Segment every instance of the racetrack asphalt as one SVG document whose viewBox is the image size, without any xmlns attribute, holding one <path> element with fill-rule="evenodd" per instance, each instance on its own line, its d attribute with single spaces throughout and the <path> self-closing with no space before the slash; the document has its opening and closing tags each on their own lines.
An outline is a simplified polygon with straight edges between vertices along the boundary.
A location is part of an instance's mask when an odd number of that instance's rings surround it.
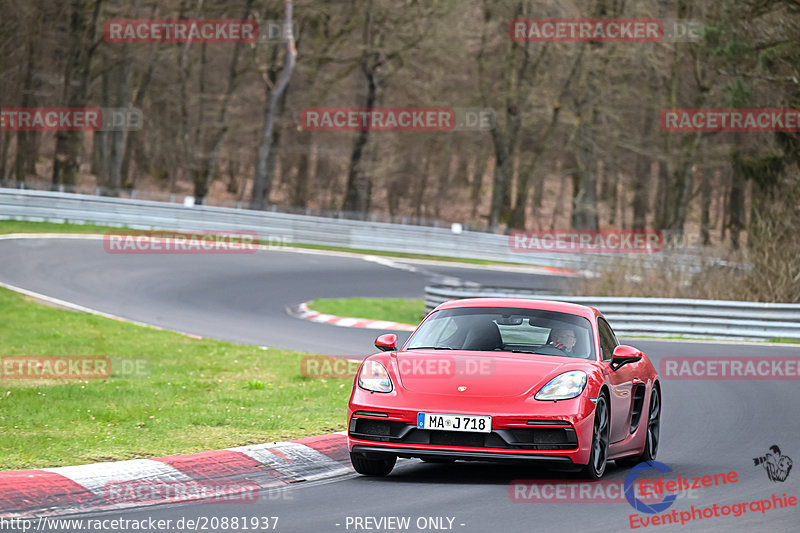
<svg viewBox="0 0 800 533">
<path fill-rule="evenodd" d="M 373 297 L 423 298 L 425 285 L 457 280 L 482 284 L 535 289 L 550 289 L 555 286 L 568 287 L 569 279 L 556 276 L 428 264 L 418 265 L 381 258 L 366 260 L 360 257 L 291 249 L 262 251 L 248 255 L 120 255 L 104 253 L 102 240 L 46 239 L 0 240 L 0 281 L 49 296 L 132 320 L 182 332 L 248 344 L 262 345 L 329 355 L 365 356 L 373 352 L 374 331 L 355 331 L 328 325 L 310 323 L 288 316 L 285 308 L 316 298 Z"/>
<path fill-rule="evenodd" d="M 0 281 L 122 317 L 188 333 L 240 342 L 328 354 L 362 357 L 372 352 L 372 341 L 379 332 L 317 324 L 287 316 L 285 307 L 319 297 L 379 296 L 421 298 L 424 286 L 451 278 L 488 285 L 529 288 L 568 287 L 569 279 L 458 266 L 420 265 L 403 260 L 378 263 L 358 257 L 276 250 L 247 255 L 111 255 L 104 252 L 102 242 L 85 240 L 0 240 Z M 595 503 L 553 501 L 517 503 L 509 497 L 509 484 L 515 479 L 574 479 L 571 475 L 540 471 L 529 467 L 477 463 L 427 464 L 414 460 L 401 460 L 393 473 L 382 480 L 353 474 L 292 486 L 279 497 L 248 505 L 168 505 L 85 515 L 77 518 L 161 519 L 278 516 L 277 530 L 290 532 L 365 531 L 365 518 L 410 517 L 410 527 L 379 530 L 431 531 L 432 527 L 418 528 L 427 517 L 440 517 L 452 531 L 631 531 L 630 515 L 639 514 L 627 502 Z M 797 381 L 699 381 L 663 380 L 662 439 L 658 459 L 685 478 L 737 471 L 738 481 L 730 485 L 702 489 L 678 499 L 667 512 L 736 504 L 778 496 L 800 496 L 800 472 L 791 472 L 785 482 L 771 482 L 762 467 L 753 465 L 753 458 L 765 454 L 776 443 L 784 454 L 797 462 L 800 452 Z M 666 356 L 800 356 L 799 346 L 672 341 L 632 340 L 628 342 L 646 351 L 656 365 Z M 797 531 L 800 509 L 792 507 L 762 512 L 749 510 L 741 516 L 705 518 L 682 525 L 638 527 L 658 531 Z M 604 480 L 623 480 L 630 470 L 611 464 Z M 52 529 L 59 531 L 78 530 L 75 525 Z M 186 531 L 175 522 L 167 530 Z M 223 531 L 220 523 L 209 531 Z"/>
</svg>

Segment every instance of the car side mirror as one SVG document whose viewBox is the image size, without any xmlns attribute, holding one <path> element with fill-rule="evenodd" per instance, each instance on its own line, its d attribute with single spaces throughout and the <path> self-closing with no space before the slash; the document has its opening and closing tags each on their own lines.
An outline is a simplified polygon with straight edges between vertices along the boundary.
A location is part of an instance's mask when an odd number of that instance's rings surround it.
<svg viewBox="0 0 800 533">
<path fill-rule="evenodd" d="M 611 369 L 615 371 L 626 364 L 636 362 L 642 359 L 643 354 L 640 350 L 628 345 L 619 345 L 614 349 L 610 365 Z"/>
<path fill-rule="evenodd" d="M 375 343 L 375 347 L 382 351 L 392 351 L 397 349 L 397 335 L 393 334 L 385 334 L 376 338 Z"/>
</svg>

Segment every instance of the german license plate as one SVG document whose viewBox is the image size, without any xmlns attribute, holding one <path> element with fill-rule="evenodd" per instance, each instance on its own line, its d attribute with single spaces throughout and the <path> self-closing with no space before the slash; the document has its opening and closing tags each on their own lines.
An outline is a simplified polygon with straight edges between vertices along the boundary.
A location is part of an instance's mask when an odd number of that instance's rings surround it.
<svg viewBox="0 0 800 533">
<path fill-rule="evenodd" d="M 491 433 L 491 416 L 481 415 L 466 415 L 452 414 L 430 413 L 418 413 L 418 421 L 417 425 L 418 429 L 453 431 L 487 433 Z"/>
</svg>

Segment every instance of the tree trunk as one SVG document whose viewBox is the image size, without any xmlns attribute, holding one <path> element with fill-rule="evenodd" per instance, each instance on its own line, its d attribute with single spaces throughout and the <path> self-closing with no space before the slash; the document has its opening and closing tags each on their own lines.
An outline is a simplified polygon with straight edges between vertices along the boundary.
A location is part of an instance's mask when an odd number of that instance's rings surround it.
<svg viewBox="0 0 800 533">
<path fill-rule="evenodd" d="M 118 196 L 121 183 L 122 162 L 125 143 L 125 131 L 121 128 L 111 132 L 111 151 L 109 161 L 109 172 L 108 185 L 110 189 L 109 194 L 113 196 Z M 122 45 L 122 55 L 117 82 L 117 91 L 115 107 L 120 110 L 129 108 L 129 102 L 130 82 L 132 66 L 132 59 L 130 55 L 129 45 L 127 43 Z"/>
<path fill-rule="evenodd" d="M 682 235 L 693 185 L 692 167 L 702 139 L 702 133 L 698 131 L 691 134 L 678 133 L 678 146 L 673 150 L 672 141 L 675 137 L 671 132 L 666 134 L 666 151 L 669 162 L 670 173 L 663 201 L 667 205 L 663 226 Z M 678 108 L 678 98 L 681 87 L 681 57 L 683 49 L 692 51 L 694 58 L 693 67 L 695 87 L 694 97 L 690 106 L 697 109 L 705 107 L 709 87 L 705 74 L 705 50 L 700 46 L 692 50 L 688 43 L 675 43 L 671 72 L 669 102 L 670 108 Z M 692 19 L 693 3 L 688 0 L 678 0 L 678 19 Z"/>
<path fill-rule="evenodd" d="M 106 186 L 108 177 L 109 137 L 109 131 L 102 129 L 93 132 L 91 172 L 96 176 L 96 182 L 98 186 Z M 109 86 L 111 73 L 112 69 L 108 53 L 104 52 L 101 56 L 102 70 L 100 77 L 101 85 L 100 105 L 104 108 L 111 108 L 110 91 Z"/>
<path fill-rule="evenodd" d="M 473 174 L 470 187 L 470 195 L 472 207 L 471 212 L 471 218 L 474 220 L 477 216 L 481 198 L 481 192 L 484 173 L 488 171 L 489 166 L 491 163 L 491 158 L 486 158 L 486 167 L 483 166 L 480 158 L 476 156 L 474 161 Z"/>
<path fill-rule="evenodd" d="M 36 174 L 35 164 L 38 158 L 38 151 L 40 134 L 34 131 L 26 132 L 20 130 L 17 134 L 17 147 L 14 167 L 15 177 L 18 182 L 24 182 L 28 174 Z M 36 29 L 40 26 L 37 21 L 37 27 L 32 27 L 29 36 L 27 50 L 26 70 L 22 90 L 22 98 L 21 107 L 26 108 L 37 107 L 38 103 L 37 92 L 41 85 L 39 78 L 36 74 L 36 59 L 39 53 L 38 46 L 40 36 Z M 4 175 L 0 172 L 0 180 Z"/>
<path fill-rule="evenodd" d="M 619 203 L 619 179 L 617 161 L 614 159 L 608 167 L 603 169 L 604 182 L 606 185 L 610 212 L 608 224 L 612 227 L 618 224 L 617 219 L 617 211 Z M 619 222 L 619 226 L 624 225 L 624 216 Z"/>
<path fill-rule="evenodd" d="M 95 40 L 96 28 L 102 0 L 74 0 L 70 24 L 70 45 L 64 79 L 64 89 L 61 100 L 64 107 L 85 108 L 88 100 L 88 85 L 91 61 L 95 48 Z M 54 186 L 62 184 L 75 185 L 80 166 L 80 154 L 82 146 L 83 135 L 82 131 L 58 131 L 56 137 L 56 144 L 53 168 L 52 182 Z M 90 20 L 85 16 L 92 8 L 94 4 Z"/>
<path fill-rule="evenodd" d="M 423 212 L 425 193 L 429 176 L 431 157 L 427 156 L 423 158 L 422 165 L 422 170 L 418 177 L 418 185 L 414 200 L 415 217 L 420 218 L 423 216 Z"/>
<path fill-rule="evenodd" d="M 667 224 L 666 220 L 667 216 L 666 194 L 668 177 L 668 170 L 666 161 L 662 160 L 658 162 L 656 195 L 656 200 L 654 204 L 655 210 L 655 229 L 667 229 Z"/>
<path fill-rule="evenodd" d="M 707 246 L 711 244 L 710 235 L 710 225 L 711 193 L 712 191 L 710 175 L 710 170 L 706 169 L 701 169 L 702 174 L 700 191 L 701 195 L 701 222 L 700 235 L 701 241 L 704 246 Z"/>
<path fill-rule="evenodd" d="M 2 136 L 0 139 L 0 181 L 6 180 L 7 159 L 9 147 L 11 140 L 10 131 L 2 132 Z"/>
<path fill-rule="evenodd" d="M 364 154 L 369 138 L 369 130 L 361 130 L 356 137 L 351 154 L 348 176 L 344 200 L 342 206 L 342 211 L 352 211 L 363 214 L 368 212 L 371 192 L 371 181 L 365 160 Z M 377 95 L 377 66 L 371 68 L 367 63 L 362 63 L 362 69 L 366 77 L 366 97 L 364 106 L 368 111 L 374 108 Z"/>
<path fill-rule="evenodd" d="M 566 176 L 562 176 L 559 182 L 559 189 L 554 206 L 552 214 L 549 228 L 551 231 L 555 229 L 558 222 L 558 218 L 562 208 L 565 207 L 569 208 L 569 205 L 565 206 L 561 206 L 566 198 L 566 191 L 567 181 Z M 574 162 L 573 164 L 573 173 L 574 171 Z"/>
<path fill-rule="evenodd" d="M 592 131 L 592 127 L 587 123 L 587 119 L 581 119 L 577 128 L 573 144 L 573 152 L 575 156 L 575 167 L 572 173 L 573 181 L 573 194 L 571 226 L 577 229 L 598 229 L 596 165 L 597 160 Z M 597 110 L 593 108 L 588 118 L 593 125 L 597 119 Z"/>
<path fill-rule="evenodd" d="M 128 130 L 127 135 L 126 144 L 122 163 L 121 174 L 123 187 L 131 188 L 135 187 L 136 177 L 131 180 L 130 167 L 134 152 L 138 154 L 143 154 L 144 148 L 138 131 L 134 130 Z M 133 109 L 141 109 L 144 103 L 144 97 L 151 81 L 154 64 L 151 63 L 142 78 L 133 101 Z M 138 163 L 140 161 L 147 161 L 147 157 L 137 157 L 137 175 L 140 171 L 141 167 Z"/>
<path fill-rule="evenodd" d="M 514 207 L 509 218 L 509 228 L 522 229 L 526 228 L 526 212 L 529 195 L 529 182 L 538 167 L 538 163 L 549 141 L 557 123 L 561 106 L 557 105 L 552 110 L 551 119 L 546 130 L 538 140 L 538 143 L 534 149 L 529 164 L 524 166 L 520 172 Z M 542 175 L 536 182 L 534 193 L 536 205 L 541 207 L 541 196 L 543 192 L 543 182 L 544 178 Z M 571 80 L 577 66 L 577 61 L 568 80 Z M 565 83 L 560 99 L 569 83 Z"/>
<path fill-rule="evenodd" d="M 368 161 L 365 153 L 369 139 L 369 129 L 360 130 L 354 142 L 351 154 L 344 199 L 342 205 L 342 211 L 351 211 L 365 215 L 369 208 L 372 186 Z M 374 108 L 378 99 L 379 81 L 379 73 L 385 62 L 385 57 L 379 47 L 382 37 L 383 25 L 375 25 L 375 18 L 371 3 L 365 21 L 363 41 L 364 49 L 360 61 L 361 72 L 363 73 L 365 86 L 362 106 L 369 112 Z"/>
<path fill-rule="evenodd" d="M 652 175 L 652 159 L 644 154 L 637 154 L 636 159 L 633 180 L 633 198 L 632 202 L 633 214 L 633 229 L 646 229 L 647 225 L 647 215 L 649 211 L 649 185 Z M 653 118 L 654 114 L 653 110 L 649 109 L 645 113 L 642 135 L 642 139 L 649 139 L 654 122 Z"/>
<path fill-rule="evenodd" d="M 672 230 L 682 233 L 684 226 L 689 203 L 693 186 L 693 175 L 692 166 L 699 147 L 701 132 L 692 133 L 690 138 L 683 141 L 678 149 L 679 151 L 674 162 L 666 191 L 666 214 L 665 227 Z"/>
<path fill-rule="evenodd" d="M 599 229 L 597 198 L 597 162 L 599 158 L 597 146 L 598 141 L 596 137 L 601 130 L 600 121 L 602 111 L 601 106 L 605 74 L 611 60 L 611 50 L 602 43 L 594 42 L 582 44 L 581 53 L 587 53 L 587 68 L 581 70 L 582 77 L 579 85 L 582 89 L 576 99 L 575 111 L 577 123 L 573 138 L 572 149 L 574 156 L 572 213 L 571 218 L 571 227 L 578 229 Z M 593 16 L 598 18 L 618 16 L 623 4 L 604 0 L 595 0 L 593 7 Z"/>
<path fill-rule="evenodd" d="M 446 209 L 450 205 L 452 196 L 452 191 L 458 187 L 455 183 L 459 168 L 459 158 L 449 150 L 445 154 L 452 154 L 440 157 L 442 170 L 437 173 L 439 178 L 434 199 L 434 218 L 439 219 L 444 218 L 442 212 L 443 202 Z"/>
<path fill-rule="evenodd" d="M 745 197 L 746 181 L 742 172 L 738 169 L 736 164 L 732 164 L 732 169 L 731 186 L 728 201 L 728 225 L 730 242 L 733 249 L 737 251 L 740 247 L 740 239 L 741 233 L 746 224 Z M 731 154 L 731 159 L 734 163 L 741 155 L 741 149 L 743 142 L 742 133 L 732 133 L 734 149 Z"/>
<path fill-rule="evenodd" d="M 297 53 L 292 28 L 292 19 L 293 4 L 292 0 L 284 0 L 285 14 L 285 24 L 287 37 L 286 50 L 284 58 L 284 67 L 274 89 L 270 92 L 262 130 L 262 138 L 259 146 L 250 209 L 263 209 L 266 201 L 265 194 L 269 192 L 267 181 L 271 148 L 272 148 L 275 117 L 280 99 L 288 84 L 294 69 Z"/>
<path fill-rule="evenodd" d="M 197 91 L 199 96 L 197 110 L 197 117 L 194 136 L 194 146 L 205 148 L 206 121 L 205 116 L 205 107 L 207 55 L 208 43 L 204 40 L 200 46 L 200 65 L 198 74 L 199 78 Z M 190 160 L 189 169 L 194 187 L 193 192 L 196 204 L 200 205 L 204 204 L 208 190 L 208 186 L 205 179 L 206 169 L 204 165 L 207 161 L 203 153 L 197 154 L 194 149 L 190 154 Z"/>
<path fill-rule="evenodd" d="M 535 65 L 531 62 L 530 43 L 510 42 L 506 58 L 499 58 L 495 55 L 489 56 L 485 53 L 488 39 L 486 32 L 496 27 L 493 10 L 496 6 L 490 2 L 483 2 L 484 30 L 478 55 L 478 79 L 482 105 L 490 108 L 488 81 L 493 80 L 493 75 L 487 74 L 487 64 L 502 61 L 508 66 L 503 70 L 505 90 L 500 96 L 502 100 L 500 106 L 505 120 L 499 122 L 491 131 L 495 162 L 492 186 L 488 227 L 489 232 L 497 232 L 501 223 L 511 218 L 511 178 L 513 170 L 513 157 L 516 152 L 522 121 L 522 110 L 527 93 L 530 68 L 534 70 L 546 53 L 547 46 L 542 46 Z M 524 16 L 527 7 L 520 2 L 515 9 L 515 18 Z M 527 190 L 521 190 L 523 208 L 527 197 Z M 523 175 L 528 173 L 527 169 Z"/>
<path fill-rule="evenodd" d="M 192 63 L 190 59 L 190 54 L 192 43 L 188 42 L 182 46 L 177 55 L 177 69 L 179 94 L 180 126 L 179 132 L 182 163 L 169 174 L 169 193 L 176 193 L 179 173 L 187 173 L 191 175 L 193 164 L 193 154 L 191 148 L 191 134 L 189 122 L 189 82 L 192 71 Z M 186 4 L 182 1 L 178 19 L 185 19 Z M 202 102 L 203 95 L 201 93 L 199 97 Z"/>
<path fill-rule="evenodd" d="M 303 148 L 298 160 L 297 169 L 297 175 L 290 196 L 290 205 L 298 207 L 306 207 L 308 202 L 309 186 L 311 165 L 310 162 L 313 143 L 312 138 L 312 131 L 304 130 L 298 134 L 296 141 L 297 145 Z"/>
<path fill-rule="evenodd" d="M 244 45 L 241 41 L 234 44 L 233 55 L 229 64 L 228 83 L 219 112 L 217 122 L 220 126 L 213 135 L 213 139 L 209 148 L 203 156 L 202 166 L 204 183 L 202 187 L 203 192 L 207 192 L 217 173 L 219 155 L 223 141 L 229 129 L 229 105 L 233 93 L 240 83 L 243 73 L 239 69 L 239 58 Z M 251 11 L 253 0 L 247 0 L 244 12 L 240 20 L 248 20 Z"/>
</svg>

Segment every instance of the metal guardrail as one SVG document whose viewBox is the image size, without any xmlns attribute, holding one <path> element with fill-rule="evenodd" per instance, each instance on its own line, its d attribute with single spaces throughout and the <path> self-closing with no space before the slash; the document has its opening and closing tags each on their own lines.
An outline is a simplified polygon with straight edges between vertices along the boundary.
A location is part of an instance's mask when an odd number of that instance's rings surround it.
<svg viewBox="0 0 800 533">
<path fill-rule="evenodd" d="M 119 227 L 184 231 L 252 231 L 265 241 L 293 242 L 372 250 L 525 263 L 582 270 L 593 269 L 608 261 L 619 259 L 619 254 L 522 254 L 511 252 L 506 235 L 466 231 L 457 233 L 441 228 L 392 224 L 207 206 L 186 206 L 160 202 L 45 191 L 0 188 L 0 219 L 85 223 Z M 662 336 L 681 335 L 726 338 L 763 339 L 782 337 L 800 339 L 800 305 L 673 299 L 583 297 L 556 296 L 513 289 L 438 287 L 426 287 L 425 303 L 429 310 L 445 300 L 481 296 L 559 299 L 596 307 L 605 313 L 620 334 Z M 676 253 L 669 258 L 676 266 L 697 266 L 697 256 Z"/>
<path fill-rule="evenodd" d="M 185 198 L 192 197 L 191 194 L 171 193 L 166 191 L 126 188 L 115 188 L 86 184 L 67 185 L 61 184 L 54 187 L 50 180 L 28 179 L 22 183 L 13 179 L 0 180 L 0 189 L 51 191 L 63 193 L 110 197 L 121 199 L 142 200 L 183 205 Z M 443 228 L 449 227 L 450 223 L 433 218 L 374 212 L 364 213 L 349 211 L 270 204 L 267 209 L 274 212 L 331 218 L 420 226 L 429 226 Z M 244 199 L 236 200 L 228 200 L 212 197 L 206 197 L 203 205 L 241 209 L 248 209 L 249 201 Z M 485 231 L 485 225 L 481 226 L 468 225 L 464 228 L 474 231 Z"/>
<path fill-rule="evenodd" d="M 189 206 L 159 202 L 47 191 L 11 189 L 0 188 L 0 219 L 86 223 L 140 229 L 199 231 L 255 231 L 261 239 L 344 247 L 359 249 L 499 261 L 583 270 L 590 270 L 605 262 L 618 259 L 621 254 L 516 253 L 510 249 L 506 235 L 467 231 L 455 233 L 450 229 L 330 218 L 265 211 L 257 211 L 201 205 Z M 675 263 L 695 262 L 696 256 L 675 253 Z"/>
<path fill-rule="evenodd" d="M 683 336 L 708 338 L 765 340 L 777 338 L 800 339 L 800 304 L 793 304 L 663 298 L 643 298 L 558 296 L 520 289 L 484 287 L 478 288 L 462 288 L 442 285 L 425 287 L 426 314 L 445 301 L 456 299 L 486 297 L 519 298 L 557 300 L 595 307 L 603 313 L 620 336 Z"/>
</svg>

